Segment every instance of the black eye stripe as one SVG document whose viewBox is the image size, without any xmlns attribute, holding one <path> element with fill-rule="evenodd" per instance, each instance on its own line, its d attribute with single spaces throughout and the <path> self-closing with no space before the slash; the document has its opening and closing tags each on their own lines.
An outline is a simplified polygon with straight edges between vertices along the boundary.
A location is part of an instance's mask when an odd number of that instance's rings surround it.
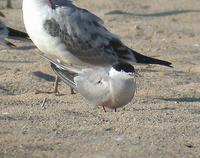
<svg viewBox="0 0 200 158">
<path fill-rule="evenodd" d="M 127 73 L 131 73 L 135 72 L 135 70 L 133 66 L 127 63 L 119 63 L 114 65 L 113 64 L 113 68 L 118 71 L 123 71 Z"/>
</svg>

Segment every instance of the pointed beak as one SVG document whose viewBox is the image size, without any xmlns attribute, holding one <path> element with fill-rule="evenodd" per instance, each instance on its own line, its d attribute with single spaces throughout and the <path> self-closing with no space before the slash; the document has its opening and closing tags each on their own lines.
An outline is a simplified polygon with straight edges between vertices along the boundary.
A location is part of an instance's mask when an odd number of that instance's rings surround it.
<svg viewBox="0 0 200 158">
<path fill-rule="evenodd" d="M 130 78 L 141 77 L 143 76 L 137 72 L 139 71 L 134 71 L 136 72 L 132 73 L 129 74 Z"/>
</svg>

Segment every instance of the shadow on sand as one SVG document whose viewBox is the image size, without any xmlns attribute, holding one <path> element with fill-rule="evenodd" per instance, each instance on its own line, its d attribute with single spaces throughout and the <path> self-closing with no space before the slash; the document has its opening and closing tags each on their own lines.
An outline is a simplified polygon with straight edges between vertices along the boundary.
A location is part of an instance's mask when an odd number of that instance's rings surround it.
<svg viewBox="0 0 200 158">
<path fill-rule="evenodd" d="M 34 76 L 38 78 L 43 79 L 46 81 L 50 82 L 54 82 L 55 81 L 55 77 L 46 73 L 40 71 L 36 71 L 32 73 L 33 75 Z"/>
<path fill-rule="evenodd" d="M 15 48 L 15 49 L 20 50 L 24 50 L 37 49 L 37 47 L 33 45 L 29 46 L 23 46 Z"/>
<path fill-rule="evenodd" d="M 200 98 L 154 98 L 156 99 L 165 101 L 170 102 L 185 103 L 183 102 L 188 103 L 200 103 Z M 177 107 L 165 107 L 161 108 L 152 108 L 149 110 L 154 111 L 166 111 L 164 110 L 169 111 L 177 110 Z M 148 109 L 137 108 L 133 108 L 135 112 L 136 111 L 143 111 Z M 189 109 L 192 110 L 197 110 L 195 109 Z M 200 114 L 200 109 L 199 112 Z"/>
<path fill-rule="evenodd" d="M 177 102 L 181 103 L 188 102 L 186 103 L 198 102 L 196 103 L 200 102 L 200 98 L 158 98 L 158 99 L 170 102 Z"/>
<path fill-rule="evenodd" d="M 133 13 L 120 10 L 115 10 L 105 13 L 105 15 L 126 15 L 133 16 L 148 17 L 157 17 L 170 16 L 182 14 L 189 13 L 200 13 L 200 10 L 178 10 L 166 11 L 154 13 Z"/>
<path fill-rule="evenodd" d="M 13 60 L 15 61 L 11 60 L 0 60 L 0 63 L 8 64 L 6 63 L 13 64 L 32 64 L 36 62 L 37 61 L 19 61 Z"/>
</svg>

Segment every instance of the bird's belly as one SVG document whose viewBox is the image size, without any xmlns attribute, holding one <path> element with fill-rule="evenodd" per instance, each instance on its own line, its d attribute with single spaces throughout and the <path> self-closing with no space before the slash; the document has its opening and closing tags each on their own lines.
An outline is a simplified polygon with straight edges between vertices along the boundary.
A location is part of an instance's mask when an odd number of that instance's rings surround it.
<svg viewBox="0 0 200 158">
<path fill-rule="evenodd" d="M 60 37 L 54 37 L 49 34 L 44 28 L 43 24 L 46 17 L 40 18 L 38 18 L 38 15 L 33 15 L 32 17 L 27 15 L 24 15 L 24 20 L 26 29 L 28 34 L 33 42 L 42 53 L 49 57 L 53 56 L 55 60 L 55 58 L 56 58 L 61 61 L 66 63 L 78 65 L 84 65 L 84 63 L 83 63 L 71 53 L 68 51 L 64 43 L 63 44 L 59 38 Z"/>
</svg>

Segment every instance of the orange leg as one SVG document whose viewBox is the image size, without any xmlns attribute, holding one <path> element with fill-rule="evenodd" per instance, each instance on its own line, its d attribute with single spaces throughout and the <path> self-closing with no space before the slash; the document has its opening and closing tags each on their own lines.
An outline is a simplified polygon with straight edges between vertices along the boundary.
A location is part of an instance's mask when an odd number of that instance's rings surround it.
<svg viewBox="0 0 200 158">
<path fill-rule="evenodd" d="M 71 92 L 72 96 L 74 94 L 76 94 L 76 93 L 73 88 L 70 87 Z"/>
<path fill-rule="evenodd" d="M 106 111 L 105 106 L 102 106 L 104 111 L 105 113 Z"/>
</svg>

